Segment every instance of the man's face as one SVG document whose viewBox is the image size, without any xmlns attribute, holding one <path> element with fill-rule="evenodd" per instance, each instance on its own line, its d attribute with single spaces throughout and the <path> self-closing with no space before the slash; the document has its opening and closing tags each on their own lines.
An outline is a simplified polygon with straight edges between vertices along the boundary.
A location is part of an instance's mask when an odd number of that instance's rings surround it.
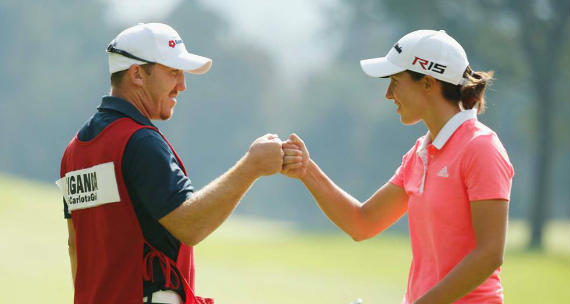
<svg viewBox="0 0 570 304">
<path fill-rule="evenodd" d="M 401 118 L 401 122 L 406 125 L 414 124 L 422 119 L 426 104 L 425 97 L 423 94 L 422 85 L 423 85 L 421 81 L 416 81 L 411 78 L 410 74 L 404 71 L 400 73 L 390 76 L 390 84 L 386 93 L 386 98 L 394 101 L 397 106 L 397 112 Z"/>
<path fill-rule="evenodd" d="M 150 74 L 148 74 L 143 70 L 144 76 L 143 89 L 148 97 L 148 103 L 145 107 L 150 115 L 150 120 L 168 120 L 173 114 L 176 103 L 176 98 L 179 92 L 184 91 L 186 88 L 184 73 L 182 70 L 172 68 L 159 64 L 154 64 L 154 65 Z"/>
</svg>

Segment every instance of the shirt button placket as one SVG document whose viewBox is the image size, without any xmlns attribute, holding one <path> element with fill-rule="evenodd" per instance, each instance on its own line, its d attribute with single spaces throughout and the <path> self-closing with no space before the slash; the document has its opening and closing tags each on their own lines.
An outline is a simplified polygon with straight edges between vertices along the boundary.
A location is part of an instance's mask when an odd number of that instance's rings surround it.
<svg viewBox="0 0 570 304">
<path fill-rule="evenodd" d="M 425 183 L 428 167 L 428 153 L 427 149 L 425 149 L 420 151 L 419 155 L 422 161 L 423 165 L 422 179 L 419 191 L 420 194 L 424 192 L 425 187 Z"/>
</svg>

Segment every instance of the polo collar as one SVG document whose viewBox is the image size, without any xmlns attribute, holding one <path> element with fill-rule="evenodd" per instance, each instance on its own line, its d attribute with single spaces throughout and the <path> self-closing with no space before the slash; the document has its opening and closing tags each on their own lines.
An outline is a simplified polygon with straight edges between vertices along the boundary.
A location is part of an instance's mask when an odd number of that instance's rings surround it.
<svg viewBox="0 0 570 304">
<path fill-rule="evenodd" d="M 155 127 L 149 119 L 142 114 L 128 101 L 118 97 L 112 96 L 103 96 L 101 104 L 97 109 L 100 111 L 113 111 L 118 112 L 134 120 L 140 124 Z"/>
<path fill-rule="evenodd" d="M 436 137 L 432 142 L 433 146 L 439 150 L 446 144 L 449 139 L 458 128 L 465 122 L 472 119 L 477 119 L 477 113 L 475 109 L 471 109 L 467 110 L 464 110 L 457 113 L 445 124 Z M 429 130 L 423 138 L 419 151 L 425 150 L 429 142 L 430 135 Z"/>
</svg>

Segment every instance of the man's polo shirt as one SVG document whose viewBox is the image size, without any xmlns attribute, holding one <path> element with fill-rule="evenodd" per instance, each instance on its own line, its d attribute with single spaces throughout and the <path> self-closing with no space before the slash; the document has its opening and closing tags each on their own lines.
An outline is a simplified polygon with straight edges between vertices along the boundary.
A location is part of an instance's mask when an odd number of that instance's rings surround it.
<svg viewBox="0 0 570 304">
<path fill-rule="evenodd" d="M 157 221 L 178 207 L 192 195 L 193 187 L 189 178 L 185 176 L 172 150 L 159 133 L 152 129 L 144 128 L 134 133 L 128 142 L 123 155 L 122 166 L 123 177 L 144 237 L 153 246 L 176 261 L 179 250 L 180 242 Z M 117 119 L 128 117 L 143 125 L 156 127 L 130 103 L 117 97 L 105 96 L 97 111 L 82 127 L 77 134 L 79 141 L 89 141 L 93 139 L 106 127 Z M 64 201 L 64 214 L 66 218 L 71 218 L 71 216 Z M 145 284 L 145 288 L 153 288 Z"/>
<path fill-rule="evenodd" d="M 481 123 L 477 121 L 475 110 L 466 110 L 456 114 L 447 122 L 432 142 L 429 134 L 419 138 L 411 150 L 404 155 L 402 163 L 389 182 L 405 189 L 408 196 L 408 218 L 413 257 L 408 280 L 408 286 L 404 303 L 412 303 L 432 288 L 469 253 L 475 248 L 476 242 L 472 222 L 470 204 L 475 201 L 486 200 L 509 200 L 514 171 L 507 154 L 496 133 Z M 484 283 L 456 303 L 502 303 L 503 294 L 499 277 L 500 267 Z"/>
</svg>

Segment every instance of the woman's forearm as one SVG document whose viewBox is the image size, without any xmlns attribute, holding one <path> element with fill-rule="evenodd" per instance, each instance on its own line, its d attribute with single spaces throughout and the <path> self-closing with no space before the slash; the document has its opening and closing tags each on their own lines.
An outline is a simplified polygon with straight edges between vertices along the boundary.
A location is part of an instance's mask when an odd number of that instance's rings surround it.
<svg viewBox="0 0 570 304">
<path fill-rule="evenodd" d="M 300 179 L 311 193 L 322 210 L 328 216 L 331 221 L 357 241 L 365 240 L 376 235 L 397 221 L 407 211 L 407 197 L 405 191 L 398 186 L 387 183 L 379 189 L 364 203 L 360 202 L 338 186 L 318 167 L 316 163 L 310 160 L 308 165 L 307 173 Z"/>
<path fill-rule="evenodd" d="M 451 303 L 459 299 L 470 292 L 486 280 L 502 263 L 502 253 L 495 251 L 475 248 L 472 252 L 465 256 L 443 279 L 424 295 L 414 303 L 416 304 L 441 303 Z"/>
<path fill-rule="evenodd" d="M 329 218 L 335 224 L 354 239 L 358 239 L 361 233 L 360 223 L 362 223 L 361 218 L 361 203 L 356 199 L 336 185 L 311 159 L 308 166 L 306 175 L 301 180 L 310 192 L 321 209 Z"/>
</svg>

